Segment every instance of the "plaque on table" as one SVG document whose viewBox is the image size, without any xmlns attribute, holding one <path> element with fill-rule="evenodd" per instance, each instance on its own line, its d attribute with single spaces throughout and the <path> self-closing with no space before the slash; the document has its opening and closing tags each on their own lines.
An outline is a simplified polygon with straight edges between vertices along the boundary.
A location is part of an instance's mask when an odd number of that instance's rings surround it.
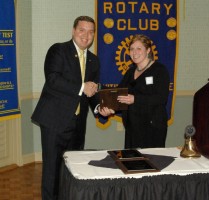
<svg viewBox="0 0 209 200">
<path fill-rule="evenodd" d="M 135 173 L 156 172 L 158 172 L 160 171 L 150 160 L 150 159 L 145 156 L 141 153 L 135 149 L 125 149 L 123 150 L 115 150 L 107 151 L 110 156 L 115 160 L 115 162 L 120 169 L 126 174 Z"/>
<path fill-rule="evenodd" d="M 117 150 L 107 151 L 114 160 L 120 160 L 135 159 L 143 159 L 144 157 L 140 152 L 135 149 L 125 149 L 121 150 Z"/>
<path fill-rule="evenodd" d="M 123 103 L 121 103 L 117 100 L 118 96 L 127 96 L 128 94 L 128 88 L 114 88 L 110 89 L 103 89 L 99 90 L 100 100 L 100 106 L 101 108 L 106 107 L 110 108 L 108 109 L 113 109 L 115 111 L 123 110 L 127 110 L 128 109 L 128 105 Z"/>
<path fill-rule="evenodd" d="M 154 163 L 151 163 L 149 159 L 140 159 L 135 160 L 126 160 L 116 161 L 116 163 L 121 170 L 126 174 L 134 173 L 138 173 L 153 172 L 159 172 L 160 170 L 156 168 L 153 164 Z"/>
</svg>

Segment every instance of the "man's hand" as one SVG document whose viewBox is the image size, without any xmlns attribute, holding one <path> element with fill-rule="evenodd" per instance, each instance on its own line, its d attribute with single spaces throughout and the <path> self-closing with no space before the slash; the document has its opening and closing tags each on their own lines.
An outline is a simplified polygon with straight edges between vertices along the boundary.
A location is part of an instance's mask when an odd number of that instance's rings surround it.
<svg viewBox="0 0 209 200">
<path fill-rule="evenodd" d="M 92 82 L 88 81 L 90 82 L 85 82 L 84 85 L 84 91 L 83 89 L 84 94 L 88 97 L 92 97 L 97 91 L 98 89 L 98 85 L 96 83 Z"/>
<path fill-rule="evenodd" d="M 98 109 L 99 113 L 103 116 L 107 116 L 111 115 L 115 113 L 115 111 L 106 107 L 104 107 L 101 109 L 99 105 Z"/>
</svg>

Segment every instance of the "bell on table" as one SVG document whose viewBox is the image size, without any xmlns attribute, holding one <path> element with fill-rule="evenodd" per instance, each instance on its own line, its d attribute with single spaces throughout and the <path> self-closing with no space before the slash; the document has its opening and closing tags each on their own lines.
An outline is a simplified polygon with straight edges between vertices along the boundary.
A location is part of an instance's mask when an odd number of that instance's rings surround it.
<svg viewBox="0 0 209 200">
<path fill-rule="evenodd" d="M 196 144 L 196 142 L 193 138 L 192 140 L 192 136 L 195 134 L 195 130 L 196 131 L 194 126 L 190 125 L 188 125 L 185 129 L 185 143 L 183 148 L 181 152 L 180 151 L 180 156 L 183 157 L 200 157 L 201 155 L 198 150 Z"/>
</svg>

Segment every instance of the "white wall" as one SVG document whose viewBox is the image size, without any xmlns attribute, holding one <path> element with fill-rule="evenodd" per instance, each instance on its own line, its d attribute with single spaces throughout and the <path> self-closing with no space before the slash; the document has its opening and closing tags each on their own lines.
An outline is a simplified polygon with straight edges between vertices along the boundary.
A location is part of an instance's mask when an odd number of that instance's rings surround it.
<svg viewBox="0 0 209 200">
<path fill-rule="evenodd" d="M 43 65 L 46 52 L 50 45 L 56 42 L 66 41 L 70 39 L 74 19 L 80 15 L 88 15 L 95 18 L 95 0 L 16 0 L 19 14 L 18 24 L 19 32 L 19 52 L 20 62 L 19 71 L 21 106 L 24 108 L 22 125 L 23 131 L 23 139 L 28 133 L 28 127 L 31 127 L 29 116 L 24 118 L 24 113 L 30 116 L 37 102 L 37 98 L 33 97 L 39 97 L 44 81 Z M 195 0 L 179 0 L 179 20 L 180 24 L 179 39 L 179 46 L 176 91 L 177 95 L 174 114 L 174 123 L 170 126 L 168 131 L 167 146 L 174 146 L 181 145 L 183 141 L 184 128 L 191 123 L 192 117 L 192 109 L 193 93 L 206 84 L 209 77 L 209 55 L 209 28 L 208 24 L 209 20 L 209 0 L 203 0 L 199 1 Z M 88 120 L 86 148 L 118 148 L 123 147 L 124 135 L 124 131 L 118 131 L 121 125 L 113 121 L 111 126 L 104 131 L 96 127 L 95 121 L 90 113 Z M 41 151 L 40 146 L 40 133 L 38 128 L 32 125 L 32 132 L 34 143 L 34 147 L 33 151 Z M 23 153 L 32 150 L 24 144 L 27 141 L 23 141 Z"/>
</svg>

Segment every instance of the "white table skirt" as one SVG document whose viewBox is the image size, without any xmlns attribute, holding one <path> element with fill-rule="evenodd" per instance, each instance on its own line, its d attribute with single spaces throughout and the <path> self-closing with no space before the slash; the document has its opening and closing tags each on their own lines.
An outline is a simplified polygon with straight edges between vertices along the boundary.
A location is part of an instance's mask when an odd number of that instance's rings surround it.
<svg viewBox="0 0 209 200">
<path fill-rule="evenodd" d="M 140 178 L 144 176 L 150 176 L 167 174 L 186 175 L 196 173 L 209 173 L 209 159 L 202 156 L 199 158 L 184 158 L 180 157 L 180 150 L 177 148 L 153 148 L 149 149 L 138 149 L 143 154 L 159 155 L 175 157 L 173 162 L 159 172 L 133 173 L 135 174 L 124 174 L 118 167 L 117 169 L 105 167 L 101 167 L 89 165 L 89 161 L 99 161 L 105 158 L 109 155 L 106 150 L 98 151 L 71 151 L 65 152 L 63 156 L 67 167 L 74 177 L 78 179 L 93 179 L 116 178 Z"/>
</svg>

